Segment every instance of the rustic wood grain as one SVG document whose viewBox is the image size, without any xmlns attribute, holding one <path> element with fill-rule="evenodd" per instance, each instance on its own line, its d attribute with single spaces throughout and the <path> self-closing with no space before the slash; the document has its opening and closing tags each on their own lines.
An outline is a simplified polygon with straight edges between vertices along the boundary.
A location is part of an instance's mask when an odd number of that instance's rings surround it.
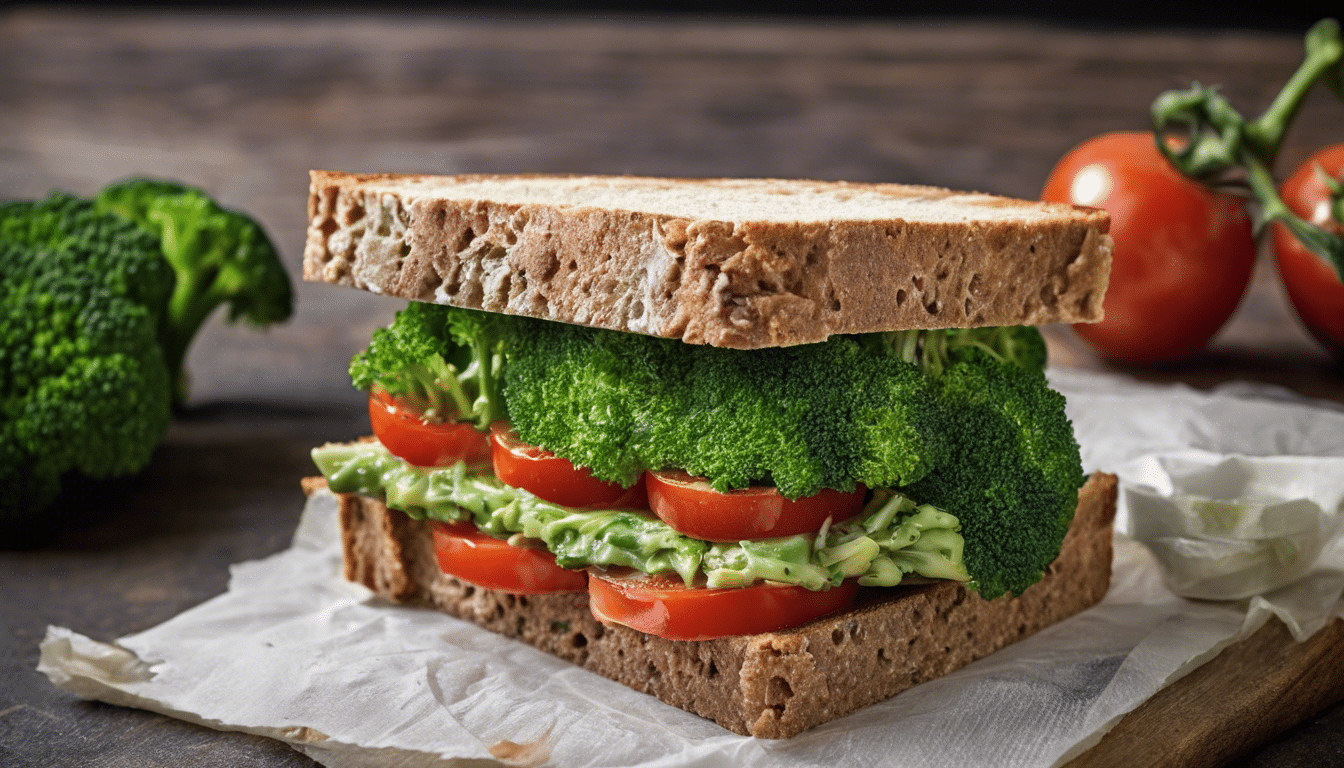
<svg viewBox="0 0 1344 768">
<path fill-rule="evenodd" d="M 298 277 L 308 169 L 444 172 L 561 171 L 674 175 L 799 177 L 927 183 L 1034 198 L 1054 161 L 1078 141 L 1102 131 L 1144 128 L 1148 104 L 1158 92 L 1197 81 L 1215 84 L 1245 112 L 1261 109 L 1301 58 L 1301 41 L 1292 34 L 1228 30 L 1124 30 L 971 22 L 547 16 L 528 14 L 171 14 L 17 9 L 0 14 L 0 198 L 35 196 L 57 187 L 85 194 L 120 176 L 149 173 L 198 184 L 262 220 Z M 361 396 L 347 385 L 345 365 L 401 302 L 327 286 L 302 284 L 294 321 L 264 334 L 211 321 L 191 353 L 192 405 L 144 476 L 97 498 L 97 516 L 73 503 L 39 549 L 0 553 L 4 632 L 0 638 L 0 765 L 304 765 L 312 762 L 267 741 L 70 699 L 32 671 L 45 624 L 65 624 L 105 639 L 148 627 L 223 590 L 229 564 L 283 548 L 298 512 L 297 478 L 309 473 L 306 446 L 359 431 Z M 1297 324 L 1269 265 L 1263 263 L 1242 308 L 1207 352 L 1183 364 L 1153 369 L 1117 369 L 1101 360 L 1065 328 L 1047 329 L 1055 363 L 1202 386 L 1249 378 L 1344 404 L 1344 375 Z M 1201 765 L 1225 761 L 1343 692 L 1324 686 L 1339 651 L 1312 644 L 1285 668 L 1307 669 L 1296 686 L 1288 673 L 1274 716 L 1235 719 L 1232 732 L 1196 730 L 1187 716 L 1215 707 L 1199 698 L 1182 713 L 1183 691 L 1221 679 L 1218 665 L 1197 672 L 1122 723 L 1090 758 L 1099 760 L 1199 732 L 1221 744 Z M 1319 145 L 1339 141 L 1344 107 L 1321 90 L 1311 95 L 1280 159 L 1289 168 Z M 1344 708 L 1335 706 L 1295 739 L 1311 755 L 1343 753 Z M 1261 670 L 1285 645 L 1269 630 L 1212 663 Z M 1302 765 L 1268 747 L 1249 759 L 1256 766 Z"/>
<path fill-rule="evenodd" d="M 1272 620 L 1252 636 L 1232 646 L 1173 685 L 1155 695 L 1118 724 L 1092 749 L 1069 764 L 1070 768 L 1124 768 L 1140 765 L 1150 768 L 1215 768 L 1241 755 L 1326 706 L 1344 698 L 1344 620 L 1338 619 L 1299 645 L 1280 621 Z M 1316 765 L 1330 765 L 1323 753 Z"/>
</svg>

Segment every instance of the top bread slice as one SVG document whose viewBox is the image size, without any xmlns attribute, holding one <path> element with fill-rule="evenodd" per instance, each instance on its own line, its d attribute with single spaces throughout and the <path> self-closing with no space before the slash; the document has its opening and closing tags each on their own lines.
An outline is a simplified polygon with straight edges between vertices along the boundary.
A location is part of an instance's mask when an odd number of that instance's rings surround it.
<svg viewBox="0 0 1344 768">
<path fill-rule="evenodd" d="M 819 342 L 834 334 L 914 329 L 1100 321 L 1110 265 L 1109 217 L 1103 211 L 919 186 L 760 179 L 676 179 L 588 176 L 435 176 L 312 171 L 304 277 L 398 297 L 680 339 L 685 342 L 743 349 Z"/>
</svg>

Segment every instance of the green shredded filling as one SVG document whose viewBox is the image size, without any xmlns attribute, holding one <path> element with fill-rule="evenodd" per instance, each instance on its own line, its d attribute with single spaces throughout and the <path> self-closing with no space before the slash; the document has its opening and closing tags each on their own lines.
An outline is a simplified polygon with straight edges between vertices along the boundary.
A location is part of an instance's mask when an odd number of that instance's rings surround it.
<svg viewBox="0 0 1344 768">
<path fill-rule="evenodd" d="M 317 447 L 311 455 L 334 493 L 355 493 L 379 499 L 415 518 L 449 522 L 471 521 L 483 532 L 502 539 L 518 534 L 544 543 L 562 567 L 627 566 L 648 573 L 676 573 L 689 586 L 701 577 L 709 588 L 746 586 L 764 580 L 822 590 L 856 577 L 863 586 L 897 586 L 909 573 L 932 579 L 970 580 L 962 561 L 963 545 L 958 518 L 928 505 L 919 505 L 901 493 L 879 489 L 858 516 L 815 533 L 736 543 L 711 543 L 682 535 L 648 512 L 635 510 L 577 510 L 543 500 L 528 492 L 502 483 L 490 471 L 459 464 L 443 468 L 416 467 L 396 458 L 377 442 Z"/>
</svg>

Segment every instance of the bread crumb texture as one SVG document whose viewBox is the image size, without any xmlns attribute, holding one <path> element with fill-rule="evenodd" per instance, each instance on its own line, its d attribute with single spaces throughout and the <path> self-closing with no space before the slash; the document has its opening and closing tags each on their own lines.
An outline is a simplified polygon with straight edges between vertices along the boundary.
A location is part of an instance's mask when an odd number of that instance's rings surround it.
<svg viewBox="0 0 1344 768">
<path fill-rule="evenodd" d="M 311 178 L 304 277 L 393 296 L 681 339 L 686 342 L 744 349 L 817 342 L 833 334 L 916 329 L 1099 321 L 1110 265 L 1109 219 L 1103 211 L 917 186 L 759 179 L 676 179 L 576 176 L 433 176 L 313 172 Z"/>
<path fill-rule="evenodd" d="M 429 524 L 383 506 L 380 502 L 348 494 L 340 495 L 346 576 L 395 601 L 430 606 L 529 644 L 717 723 L 742 735 L 784 739 L 894 695 L 921 682 L 942 676 L 1100 601 L 1110 584 L 1111 526 L 1115 511 L 1116 477 L 1098 472 L 1082 488 L 1075 518 L 1059 555 L 1041 581 L 1020 595 L 986 601 L 955 582 L 862 592 L 853 608 L 785 631 L 705 641 L 670 641 L 617 625 L 603 626 L 589 612 L 587 593 L 527 596 L 502 593 L 469 585 L 441 572 L 434 557 Z"/>
</svg>

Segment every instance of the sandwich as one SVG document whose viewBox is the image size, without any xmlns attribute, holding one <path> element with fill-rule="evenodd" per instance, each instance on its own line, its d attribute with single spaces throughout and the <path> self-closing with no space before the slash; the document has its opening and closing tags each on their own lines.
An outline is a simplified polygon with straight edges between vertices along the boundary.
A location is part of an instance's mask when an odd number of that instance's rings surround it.
<svg viewBox="0 0 1344 768">
<path fill-rule="evenodd" d="M 1098 321 L 1111 262 L 1105 212 L 918 186 L 772 180 L 554 176 L 428 176 L 312 172 L 304 277 L 409 300 L 351 364 L 352 381 L 367 392 L 373 436 L 313 450 L 322 477 L 305 481 L 306 490 L 339 495 L 346 576 L 394 602 L 429 606 L 527 643 L 746 735 L 783 739 L 940 676 L 1098 602 L 1109 585 L 1116 478 L 1101 473 L 1085 478 L 1062 396 L 1047 387 L 1040 323 Z"/>
</svg>

